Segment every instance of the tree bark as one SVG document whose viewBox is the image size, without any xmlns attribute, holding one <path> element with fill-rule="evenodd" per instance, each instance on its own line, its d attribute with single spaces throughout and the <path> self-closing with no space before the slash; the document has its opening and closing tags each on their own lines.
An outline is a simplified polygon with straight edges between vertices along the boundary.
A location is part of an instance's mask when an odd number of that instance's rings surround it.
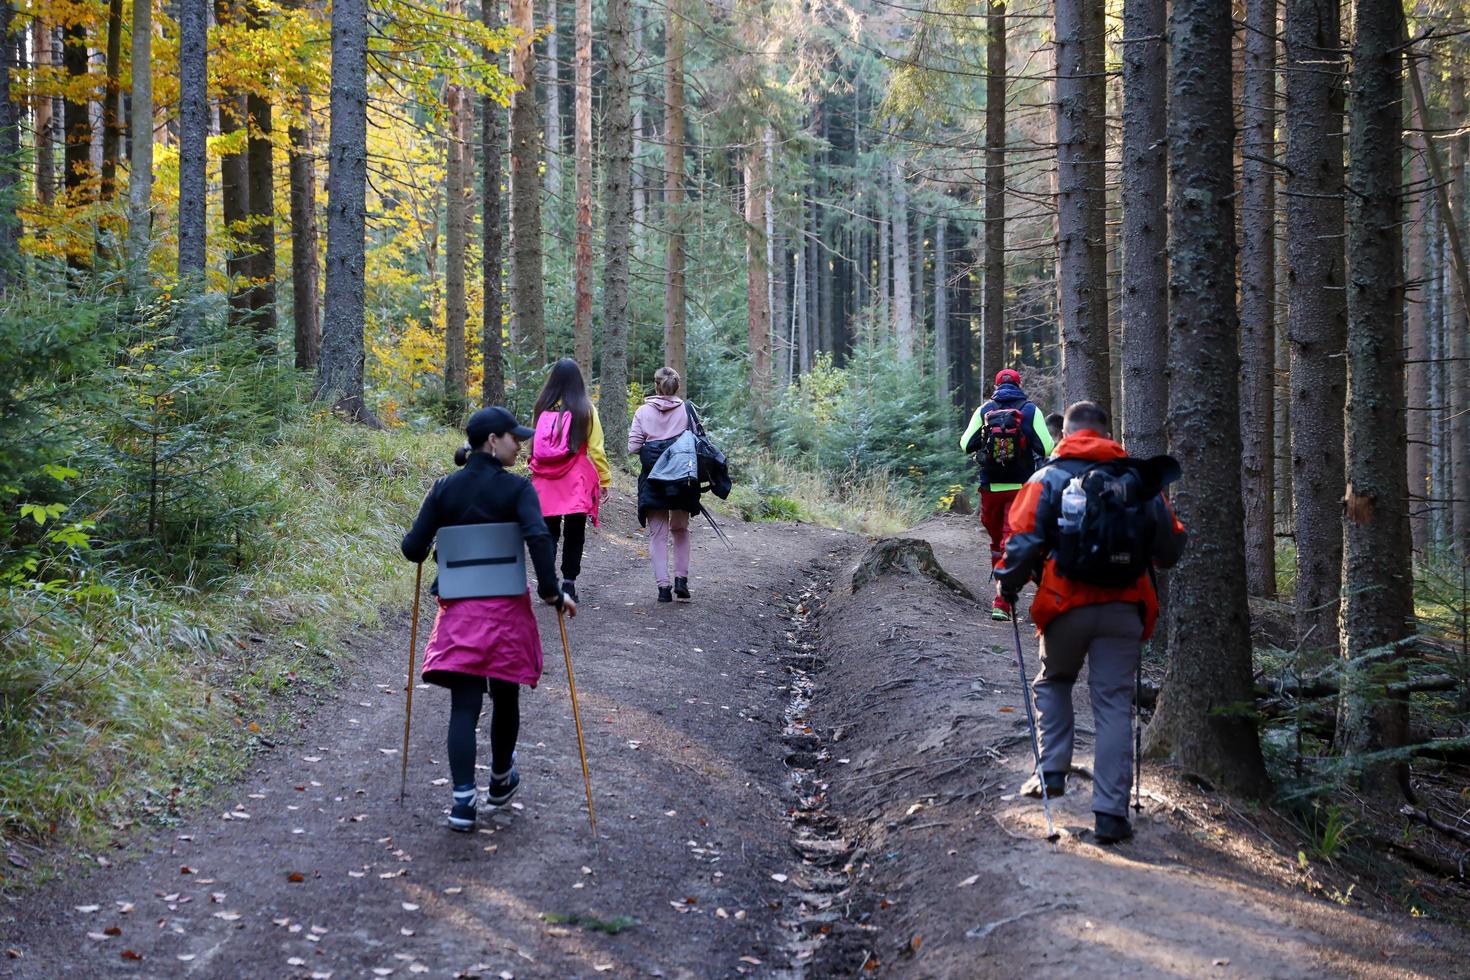
<svg viewBox="0 0 1470 980">
<path fill-rule="evenodd" d="M 36 152 L 36 198 L 39 204 L 48 205 L 54 201 L 55 184 L 53 143 L 55 137 L 53 111 L 53 97 L 48 94 L 36 96 L 34 106 L 34 117 Z M 33 63 L 38 66 L 52 67 L 54 63 L 53 46 L 53 27 L 38 17 L 33 23 Z"/>
<path fill-rule="evenodd" d="M 147 263 L 150 239 L 153 156 L 152 28 L 152 0 L 134 0 L 131 33 L 131 156 L 129 176 L 129 232 L 127 252 L 134 286 L 147 281 Z"/>
<path fill-rule="evenodd" d="M 979 385 L 983 388 L 989 384 L 999 370 L 1007 366 L 1007 353 L 1004 348 L 1006 211 L 1005 181 L 1007 34 L 1005 1 L 990 3 L 987 14 L 987 49 L 984 243 L 985 255 Z"/>
<path fill-rule="evenodd" d="M 955 388 L 952 368 L 954 358 L 950 346 L 951 330 L 948 299 L 948 225 L 946 216 L 941 212 L 937 218 L 934 241 L 934 367 L 936 403 L 945 419 L 950 417 L 949 408 L 952 404 L 952 394 Z"/>
<path fill-rule="evenodd" d="M 1249 0 L 1244 41 L 1242 160 L 1241 164 L 1242 236 L 1240 259 L 1241 344 L 1241 430 L 1243 434 L 1242 483 L 1246 544 L 1247 589 L 1252 596 L 1275 597 L 1274 454 L 1274 416 L 1273 407 L 1275 283 L 1275 87 L 1277 0 Z"/>
<path fill-rule="evenodd" d="M 574 348 L 577 361 L 589 373 L 593 362 L 592 219 L 593 176 L 592 163 L 592 17 L 591 0 L 576 0 L 575 107 L 575 180 L 576 184 L 574 278 Z"/>
<path fill-rule="evenodd" d="M 219 133 L 236 148 L 220 153 L 222 215 L 226 239 L 225 270 L 230 280 L 229 321 L 233 329 L 250 321 L 251 292 L 248 281 L 252 271 L 252 257 L 250 253 L 248 135 L 239 135 L 247 128 L 248 110 L 245 95 L 232 88 L 226 88 L 220 93 L 218 107 Z M 240 12 L 236 0 L 214 0 L 215 19 L 218 24 L 230 23 Z"/>
<path fill-rule="evenodd" d="M 765 235 L 763 216 L 768 186 L 762 143 L 758 139 L 746 148 L 744 159 L 747 287 L 747 337 L 750 361 L 749 384 L 752 411 L 758 436 L 764 440 L 767 430 L 771 381 L 770 364 L 770 313 L 768 298 Z"/>
<path fill-rule="evenodd" d="M 1405 309 L 1406 325 L 1406 442 L 1408 501 L 1413 548 L 1416 553 L 1425 554 L 1430 544 L 1428 518 L 1429 508 L 1429 471 L 1430 415 L 1434 401 L 1431 391 L 1427 318 L 1429 298 L 1427 256 L 1432 204 L 1425 144 L 1429 121 L 1416 112 L 1416 128 L 1422 132 L 1410 154 L 1410 185 L 1413 196 L 1411 208 Z"/>
<path fill-rule="evenodd" d="M 681 378 L 686 377 L 686 323 L 684 206 L 685 130 L 685 89 L 684 76 L 685 26 L 681 0 L 670 0 L 667 11 L 665 67 L 665 123 L 666 183 L 664 201 L 664 214 L 667 230 L 664 308 L 664 339 L 665 363 L 679 373 Z"/>
<path fill-rule="evenodd" d="M 1286 0 L 1287 247 L 1290 270 L 1288 329 L 1292 349 L 1291 372 L 1292 457 L 1297 577 L 1295 597 L 1298 637 L 1308 648 L 1336 648 L 1342 565 L 1341 499 L 1344 484 L 1345 336 L 1346 323 L 1343 180 L 1343 77 L 1338 0 Z"/>
<path fill-rule="evenodd" d="M 512 95 L 511 116 L 511 157 L 510 172 L 514 258 L 512 287 L 511 336 L 517 354 L 538 366 L 545 360 L 543 251 L 541 243 L 540 130 L 535 92 L 533 0 L 510 0 L 511 25 L 519 32 L 511 56 L 513 81 L 521 88 Z"/>
<path fill-rule="evenodd" d="M 19 274 L 19 248 L 20 224 L 15 211 L 16 197 L 20 181 L 20 104 L 12 100 L 12 71 L 18 66 L 21 34 L 15 30 L 15 8 L 11 0 L 6 0 L 0 7 L 0 297 L 8 293 L 11 279 Z"/>
<path fill-rule="evenodd" d="M 1440 417 L 1444 419 L 1444 440 L 1449 449 L 1451 476 L 1440 496 L 1450 498 L 1450 522 L 1453 546 L 1462 561 L 1470 561 L 1470 417 L 1464 409 L 1470 402 L 1470 314 L 1462 291 L 1447 282 L 1446 289 L 1452 300 L 1447 304 L 1445 334 L 1449 341 L 1448 400 Z M 1470 208 L 1470 183 L 1465 174 L 1467 158 L 1470 154 L 1470 140 L 1461 129 L 1451 138 L 1450 171 L 1448 177 L 1452 190 L 1449 212 L 1444 218 L 1448 230 L 1452 227 L 1464 242 Z M 1458 57 L 1452 57 L 1450 87 L 1452 125 L 1460 126 L 1467 115 L 1466 88 L 1463 63 Z M 1454 235 L 1447 235 L 1453 252 Z"/>
<path fill-rule="evenodd" d="M 458 426 L 465 416 L 467 404 L 466 324 L 468 315 L 466 293 L 466 245 L 468 234 L 468 162 L 464 152 L 468 145 L 467 114 L 468 92 L 460 85 L 450 84 L 445 89 L 446 117 L 446 242 L 445 251 L 446 271 L 444 399 L 445 420 L 452 425 Z M 446 8 L 452 24 L 463 17 L 463 0 L 451 0 Z M 556 0 L 550 0 L 549 5 L 554 12 Z"/>
<path fill-rule="evenodd" d="M 1399 0 L 1356 0 L 1349 129 L 1348 228 L 1347 442 L 1346 545 L 1341 636 L 1342 656 L 1349 661 L 1413 634 L 1413 581 L 1407 493 L 1406 426 L 1402 395 L 1405 378 L 1402 325 L 1402 178 L 1403 16 Z M 1339 705 L 1338 743 L 1347 751 L 1362 752 L 1408 744 L 1409 709 L 1406 697 L 1377 690 L 1370 694 L 1346 684 Z M 1366 767 L 1362 778 L 1369 789 L 1385 796 L 1408 784 L 1406 766 Z"/>
<path fill-rule="evenodd" d="M 562 191 L 562 177 L 561 90 L 560 85 L 558 0 L 547 0 L 546 37 L 546 55 L 543 76 L 546 99 L 546 109 L 544 125 L 545 180 L 548 191 L 554 198 L 559 199 Z"/>
<path fill-rule="evenodd" d="M 505 401 L 503 265 L 504 245 L 504 213 L 502 191 L 502 157 L 505 140 L 504 107 L 489 94 L 480 99 L 482 178 L 482 276 L 483 280 L 482 333 L 483 370 L 481 399 L 484 406 L 503 405 Z M 501 26 L 500 0 L 481 0 L 482 23 L 488 30 L 497 31 Z M 486 48 L 482 50 L 482 59 L 504 69 L 499 55 Z"/>
<path fill-rule="evenodd" d="M 180 73 L 178 212 L 178 275 L 187 308 L 179 324 L 180 339 L 186 344 L 198 335 L 202 322 L 198 294 L 203 292 L 206 260 L 207 143 L 209 129 L 207 81 L 207 52 L 208 0 L 179 0 Z"/>
<path fill-rule="evenodd" d="M 300 94 L 302 121 L 288 129 L 290 197 L 292 243 L 293 324 L 295 365 L 301 371 L 315 371 L 320 360 L 319 280 L 318 227 L 316 211 L 316 174 L 311 117 L 312 106 L 309 92 L 304 87 Z"/>
<path fill-rule="evenodd" d="M 249 239 L 250 256 L 247 271 L 250 279 L 249 296 L 250 321 L 259 347 L 264 351 L 274 352 L 277 323 L 274 175 L 272 133 L 273 129 L 273 106 L 269 97 L 254 90 L 245 99 L 251 127 L 246 152 L 246 169 L 248 185 Z M 251 0 L 245 8 L 248 26 L 253 33 L 268 35 L 270 28 L 268 12 L 255 0 Z"/>
<path fill-rule="evenodd" d="M 87 189 L 92 172 L 90 151 L 93 138 L 93 128 L 88 102 L 66 99 L 63 108 L 63 127 L 65 131 L 65 144 L 63 185 L 73 205 L 85 203 L 90 196 Z M 86 32 L 84 25 L 72 23 L 64 27 L 63 34 L 63 67 L 70 85 L 80 85 L 88 73 L 88 54 Z"/>
<path fill-rule="evenodd" d="M 368 13 L 367 0 L 335 0 L 332 19 L 331 86 L 328 187 L 328 225 L 322 346 L 317 396 L 354 419 L 372 425 L 378 424 L 364 402 L 364 326 L 366 173 L 367 59 Z"/>
<path fill-rule="evenodd" d="M 100 189 L 100 199 L 110 201 L 116 196 L 117 188 L 116 179 L 118 164 L 121 155 L 124 126 L 121 110 L 121 78 L 123 0 L 109 0 L 107 21 L 105 77 L 102 110 L 102 159 Z"/>
<path fill-rule="evenodd" d="M 897 339 L 897 348 L 900 361 L 905 362 L 912 360 L 915 349 L 915 326 L 913 310 L 913 297 L 906 179 L 898 162 L 894 160 L 889 163 L 892 255 L 893 259 L 893 329 Z"/>
<path fill-rule="evenodd" d="M 1242 443 L 1237 425 L 1239 356 L 1234 274 L 1234 205 L 1232 164 L 1231 7 L 1214 0 L 1174 0 L 1171 13 L 1168 126 L 1170 153 L 1170 247 L 1169 440 L 1186 474 L 1176 486 L 1172 501 L 1191 534 L 1190 547 L 1171 576 L 1170 659 L 1155 718 L 1148 731 L 1151 751 L 1232 791 L 1257 796 L 1269 785 L 1252 715 L 1244 711 L 1254 705 L 1249 614 L 1245 588 L 1239 458 Z"/>
<path fill-rule="evenodd" d="M 1120 299 L 1122 324 L 1122 438 L 1132 454 L 1150 456 L 1166 451 L 1167 379 L 1158 366 L 1168 358 L 1167 175 L 1166 115 L 1167 95 L 1167 0 L 1125 0 L 1123 11 L 1125 40 L 1122 50 L 1123 99 L 1122 186 L 1122 282 Z M 1256 3 L 1274 4 L 1274 0 L 1252 0 Z"/>
<path fill-rule="evenodd" d="M 1060 308 L 1063 401 L 1093 400 L 1112 415 L 1106 265 L 1105 133 L 1104 0 L 1058 0 L 1055 6 L 1057 182 L 1058 186 L 1058 300 Z"/>
<path fill-rule="evenodd" d="M 627 343 L 629 324 L 630 256 L 632 209 L 631 180 L 632 133 L 631 82 L 631 0 L 609 0 L 606 8 L 608 57 L 607 64 L 604 208 L 606 212 L 602 368 L 598 410 L 608 443 L 616 448 L 625 444 L 630 421 L 627 400 Z"/>
</svg>

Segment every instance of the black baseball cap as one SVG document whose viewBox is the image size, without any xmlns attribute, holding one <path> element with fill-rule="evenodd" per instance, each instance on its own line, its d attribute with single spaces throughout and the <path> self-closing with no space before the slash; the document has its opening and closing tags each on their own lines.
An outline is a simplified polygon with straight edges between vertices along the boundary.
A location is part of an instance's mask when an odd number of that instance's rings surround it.
<svg viewBox="0 0 1470 980">
<path fill-rule="evenodd" d="M 529 439 L 534 435 L 534 431 L 526 426 L 520 425 L 512 413 L 502 406 L 489 406 L 481 409 L 472 414 L 468 420 L 465 429 L 469 444 L 473 447 L 481 446 L 491 435 L 502 435 L 508 433 L 523 441 Z"/>
</svg>

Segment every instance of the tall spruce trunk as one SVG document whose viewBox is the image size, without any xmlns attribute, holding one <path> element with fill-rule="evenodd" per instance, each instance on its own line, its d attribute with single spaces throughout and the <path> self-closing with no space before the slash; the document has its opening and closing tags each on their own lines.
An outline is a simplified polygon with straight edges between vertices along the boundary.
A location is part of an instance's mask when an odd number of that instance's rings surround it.
<svg viewBox="0 0 1470 980">
<path fill-rule="evenodd" d="M 519 32 L 511 56 L 513 81 L 521 88 L 512 95 L 510 184 L 514 254 L 510 335 L 518 356 L 538 366 L 545 360 L 543 253 L 541 239 L 540 127 L 536 99 L 533 0 L 510 0 L 511 25 Z"/>
<path fill-rule="evenodd" d="M 15 7 L 8 0 L 0 6 L 0 297 L 8 292 L 10 282 L 19 272 L 19 248 L 20 226 L 15 210 L 15 200 L 20 182 L 20 119 L 22 112 L 20 104 L 12 99 L 12 73 L 19 65 L 21 32 L 15 29 Z"/>
<path fill-rule="evenodd" d="M 150 239 L 154 112 L 152 84 L 152 0 L 133 0 L 131 36 L 131 94 L 130 117 L 131 153 L 128 190 L 129 230 L 127 252 L 134 287 L 147 280 L 147 262 Z"/>
<path fill-rule="evenodd" d="M 332 20 L 331 85 L 328 186 L 328 219 L 322 348 L 318 376 L 318 397 L 354 419 L 372 425 L 378 424 L 365 404 L 364 377 L 365 224 L 367 164 L 366 126 L 368 93 L 367 74 L 368 0 L 335 0 Z"/>
<path fill-rule="evenodd" d="M 913 358 L 916 344 L 914 319 L 907 189 L 906 180 L 899 162 L 894 160 L 889 163 L 892 255 L 893 259 L 893 328 L 897 341 L 897 350 L 900 361 L 907 362 Z"/>
<path fill-rule="evenodd" d="M 125 127 L 122 114 L 121 76 L 123 0 L 108 0 L 105 76 L 102 107 L 102 157 L 100 195 L 103 200 L 111 200 L 116 196 L 117 186 L 116 180 L 119 161 L 122 154 L 122 143 Z"/>
<path fill-rule="evenodd" d="M 1004 0 L 990 3 L 987 14 L 987 67 L 985 124 L 986 134 L 984 210 L 984 243 L 985 259 L 982 315 L 980 385 L 987 386 L 999 370 L 1007 366 L 1004 339 L 1006 260 L 1005 256 L 1006 222 L 1005 166 L 1007 69 L 1006 6 Z"/>
<path fill-rule="evenodd" d="M 1277 0 L 1248 0 L 1244 38 L 1243 104 L 1242 117 L 1240 297 L 1241 309 L 1241 430 L 1243 435 L 1242 488 L 1245 520 L 1247 587 L 1251 596 L 1275 597 L 1274 452 L 1275 262 L 1275 85 Z"/>
<path fill-rule="evenodd" d="M 592 214 L 593 181 L 592 114 L 592 0 L 575 0 L 575 126 L 574 141 L 575 171 L 574 320 L 574 346 L 576 361 L 590 374 L 593 359 Z"/>
<path fill-rule="evenodd" d="M 1055 46 L 1056 54 L 1055 115 L 1057 146 L 1058 299 L 1060 310 L 1063 401 L 1093 400 L 1111 414 L 1111 386 L 1106 258 L 1105 139 L 1104 0 L 1057 0 L 1055 7 Z"/>
<path fill-rule="evenodd" d="M 1170 246 L 1169 441 L 1185 472 L 1172 497 L 1177 513 L 1191 533 L 1190 547 L 1171 576 L 1170 661 L 1149 735 L 1151 751 L 1236 793 L 1264 794 L 1268 781 L 1251 707 L 1254 703 L 1251 638 L 1246 589 L 1239 460 L 1242 440 L 1234 421 L 1238 408 L 1238 322 L 1235 304 L 1234 192 L 1232 166 L 1231 7 L 1216 0 L 1172 0 L 1168 130 L 1170 153 Z"/>
<path fill-rule="evenodd" d="M 68 98 L 63 103 L 63 123 L 65 144 L 63 185 L 73 205 L 84 203 L 90 196 L 87 191 L 88 183 L 93 174 L 91 162 L 91 145 L 94 137 L 89 103 Z M 88 54 L 86 30 L 83 25 L 72 23 L 63 29 L 63 69 L 71 86 L 85 85 L 81 80 L 88 74 Z"/>
<path fill-rule="evenodd" d="M 687 348 L 686 324 L 684 204 L 685 132 L 685 85 L 684 78 L 685 24 L 680 0 L 669 0 L 667 11 L 665 68 L 665 167 L 664 218 L 667 230 L 664 302 L 664 358 L 666 364 L 685 377 Z"/>
<path fill-rule="evenodd" d="M 1348 218 L 1347 452 L 1346 541 L 1341 638 L 1342 655 L 1348 662 L 1413 634 L 1413 581 L 1407 493 L 1406 428 L 1402 394 L 1405 377 L 1402 326 L 1402 180 L 1403 14 L 1399 0 L 1356 0 L 1349 129 Z M 1345 683 L 1339 703 L 1338 745 L 1350 752 L 1401 746 L 1408 742 L 1409 710 L 1407 696 Z M 1362 774 L 1368 790 L 1384 797 L 1408 788 L 1406 763 L 1395 766 L 1369 766 Z"/>
<path fill-rule="evenodd" d="M 769 400 L 771 383 L 770 362 L 770 316 L 764 218 L 768 182 L 762 143 L 758 139 L 746 148 L 744 161 L 745 187 L 747 336 L 749 355 L 749 387 L 752 412 L 758 437 L 763 439 L 767 435 Z"/>
<path fill-rule="evenodd" d="M 1124 37 L 1129 40 L 1122 48 L 1123 102 L 1122 181 L 1122 277 L 1120 300 L 1122 327 L 1122 437 L 1131 454 L 1149 457 L 1166 451 L 1167 377 L 1158 367 L 1168 359 L 1167 179 L 1166 107 L 1167 103 L 1167 0 L 1124 0 Z"/>
<path fill-rule="evenodd" d="M 545 181 L 549 193 L 553 199 L 560 200 L 562 185 L 561 84 L 560 86 L 558 0 L 546 0 L 547 14 L 545 26 L 545 63 L 543 67 L 543 83 L 545 88 L 546 106 L 544 125 Z"/>
<path fill-rule="evenodd" d="M 625 444 L 630 422 L 627 401 L 627 343 L 629 326 L 630 256 L 632 211 L 631 178 L 632 136 L 631 77 L 631 0 L 609 0 L 606 10 L 607 26 L 607 64 L 604 208 L 606 212 L 604 279 L 603 342 L 599 413 L 608 444 L 616 448 Z"/>
<path fill-rule="evenodd" d="M 447 85 L 446 90 L 446 243 L 445 250 L 446 272 L 444 398 L 445 419 L 452 425 L 459 425 L 466 413 L 468 391 L 467 386 L 466 325 L 467 320 L 466 271 L 469 201 L 467 196 L 469 163 L 465 155 L 468 133 L 467 118 L 468 92 L 460 85 Z M 450 16 L 456 20 L 463 16 L 463 3 L 451 3 L 448 8 Z"/>
<path fill-rule="evenodd" d="M 296 369 L 314 372 L 320 359 L 319 278 L 318 226 L 316 210 L 316 177 L 312 120 L 312 105 L 309 91 L 304 87 L 300 93 L 302 120 L 288 129 L 289 149 L 288 157 L 292 246 L 292 283 L 294 355 Z"/>
<path fill-rule="evenodd" d="M 55 188 L 55 172 L 54 151 L 55 127 L 53 111 L 53 97 L 49 95 L 38 95 L 34 102 L 34 118 L 36 153 L 35 170 L 36 199 L 39 203 L 47 205 L 53 203 Z M 33 65 L 51 68 L 54 64 L 53 31 L 51 24 L 37 17 L 32 26 L 32 43 Z"/>
<path fill-rule="evenodd" d="M 252 91 L 245 100 L 250 123 L 250 131 L 246 152 L 246 169 L 248 185 L 249 239 L 250 254 L 247 271 L 251 281 L 249 289 L 249 318 L 259 347 L 264 351 L 274 351 L 274 340 L 277 327 L 275 221 L 273 145 L 273 107 L 270 97 Z M 245 9 L 247 23 L 253 34 L 269 35 L 270 27 L 269 12 L 256 0 L 249 0 Z"/>
<path fill-rule="evenodd" d="M 481 400 L 483 406 L 504 405 L 505 399 L 503 263 L 504 247 L 504 212 L 502 192 L 502 162 L 505 140 L 504 107 L 488 94 L 480 98 L 482 179 L 482 327 L 482 348 L 483 370 Z M 481 0 L 482 25 L 494 32 L 501 27 L 500 0 Z M 481 58 L 503 70 L 503 63 L 498 54 L 484 48 Z"/>
<path fill-rule="evenodd" d="M 951 332 L 948 297 L 948 227 L 947 216 L 942 212 L 937 216 L 934 240 L 934 361 L 935 394 L 942 417 L 947 419 L 952 414 L 949 409 L 955 385 L 952 368 L 954 358 L 951 347 Z"/>
<path fill-rule="evenodd" d="M 187 345 L 198 333 L 203 323 L 199 295 L 204 290 L 206 261 L 207 141 L 209 133 L 209 114 L 207 84 L 207 31 L 209 16 L 208 0 L 178 0 L 180 84 L 178 205 L 178 274 L 186 306 L 178 328 L 181 341 Z"/>
<path fill-rule="evenodd" d="M 1344 482 L 1345 339 L 1346 321 L 1343 179 L 1343 68 L 1338 0 L 1285 0 L 1287 169 L 1287 244 L 1290 273 L 1288 331 L 1292 349 L 1291 370 L 1292 461 L 1296 546 L 1296 620 L 1298 639 L 1308 648 L 1335 649 L 1342 573 L 1342 497 Z"/>
<path fill-rule="evenodd" d="M 1409 184 L 1412 193 L 1405 307 L 1406 329 L 1406 442 L 1408 501 L 1413 547 L 1416 553 L 1425 554 L 1430 544 L 1429 525 L 1430 420 L 1434 402 L 1431 396 L 1427 311 L 1429 306 L 1428 261 L 1433 194 L 1430 189 L 1425 140 L 1430 121 L 1416 115 L 1415 127 L 1422 132 L 1411 154 Z"/>
<path fill-rule="evenodd" d="M 1440 496 L 1449 500 L 1452 543 L 1462 561 L 1470 561 L 1470 414 L 1465 409 L 1470 403 L 1470 311 L 1466 307 L 1466 300 L 1451 278 L 1446 284 L 1446 291 L 1451 296 L 1446 317 L 1445 334 L 1449 341 L 1448 400 L 1440 417 L 1444 419 L 1444 441 L 1449 448 L 1450 478 Z M 1444 220 L 1456 229 L 1463 244 L 1467 238 L 1467 216 L 1470 212 L 1470 183 L 1466 176 L 1467 158 L 1470 154 L 1470 139 L 1461 128 L 1451 139 L 1450 172 L 1448 176 L 1452 190 L 1449 213 Z M 1450 87 L 1450 112 L 1452 125 L 1462 126 L 1467 114 L 1466 86 L 1463 61 L 1452 54 Z"/>
</svg>

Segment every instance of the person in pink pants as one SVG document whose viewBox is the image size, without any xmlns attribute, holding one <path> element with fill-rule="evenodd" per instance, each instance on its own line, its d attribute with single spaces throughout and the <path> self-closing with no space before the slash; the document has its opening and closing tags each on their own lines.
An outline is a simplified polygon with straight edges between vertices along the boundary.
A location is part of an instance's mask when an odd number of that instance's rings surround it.
<svg viewBox="0 0 1470 980">
<path fill-rule="evenodd" d="M 679 373 L 666 366 L 655 372 L 655 391 L 635 413 L 628 436 L 628 452 L 640 455 L 643 465 L 639 481 L 638 509 L 640 522 L 648 528 L 650 554 L 659 602 L 672 602 L 675 596 L 682 600 L 690 599 L 688 580 L 690 561 L 689 517 L 699 509 L 698 491 L 672 498 L 659 497 L 651 491 L 646 478 L 662 447 L 690 428 L 691 410 L 677 394 L 680 384 Z M 668 563 L 668 541 L 673 536 L 674 570 L 671 584 Z"/>
</svg>

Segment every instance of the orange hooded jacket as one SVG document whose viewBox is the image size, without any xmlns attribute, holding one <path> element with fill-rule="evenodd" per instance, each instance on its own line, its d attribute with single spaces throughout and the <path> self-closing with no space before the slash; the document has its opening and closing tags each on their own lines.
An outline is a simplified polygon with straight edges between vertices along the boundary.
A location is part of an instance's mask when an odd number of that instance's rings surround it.
<svg viewBox="0 0 1470 980">
<path fill-rule="evenodd" d="M 1041 579 L 1030 612 L 1040 633 L 1058 616 L 1080 606 L 1113 602 L 1137 603 L 1143 623 L 1143 640 L 1152 636 L 1158 614 L 1158 598 L 1150 573 L 1145 572 L 1130 587 L 1110 588 L 1070 580 L 1059 573 L 1048 551 L 1047 530 L 1057 522 L 1062 490 L 1080 468 L 1064 464 L 1068 459 L 1088 463 L 1124 458 L 1127 454 L 1120 444 L 1096 432 L 1083 429 L 1061 440 L 1048 464 L 1033 475 L 1012 504 L 1009 514 L 1010 530 L 1001 567 L 994 572 L 1003 587 L 1018 592 L 1041 564 Z M 1158 567 L 1168 568 L 1178 561 L 1188 537 L 1162 494 L 1156 499 L 1154 561 Z"/>
</svg>

